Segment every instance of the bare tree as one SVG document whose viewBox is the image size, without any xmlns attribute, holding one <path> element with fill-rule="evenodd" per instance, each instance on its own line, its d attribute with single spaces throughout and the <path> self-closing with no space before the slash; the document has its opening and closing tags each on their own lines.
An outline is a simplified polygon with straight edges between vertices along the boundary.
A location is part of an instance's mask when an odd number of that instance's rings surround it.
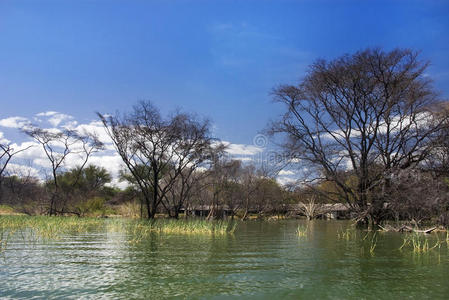
<svg viewBox="0 0 449 300">
<path fill-rule="evenodd" d="M 253 197 L 259 186 L 260 181 L 257 179 L 259 179 L 256 173 L 256 168 L 252 165 L 250 165 L 243 169 L 242 180 L 244 197 L 244 201 L 243 205 L 244 209 L 244 214 L 242 218 L 244 220 L 246 220 L 248 216 L 251 203 L 251 198 Z"/>
<path fill-rule="evenodd" d="M 182 174 L 186 175 L 187 169 L 200 164 L 206 159 L 208 149 L 212 140 L 209 136 L 210 123 L 206 121 L 199 121 L 193 116 L 177 112 L 173 117 L 166 119 L 162 118 L 159 111 L 149 102 L 141 102 L 135 106 L 132 113 L 121 116 L 117 115 L 107 117 L 99 113 L 98 114 L 114 144 L 117 151 L 131 174 L 134 178 L 143 196 L 146 205 L 148 218 L 154 218 L 157 209 L 164 200 L 178 178 Z"/>
<path fill-rule="evenodd" d="M 241 180 L 243 197 L 244 197 L 242 205 L 244 212 L 242 218 L 243 220 L 247 219 L 249 212 L 250 208 L 254 208 L 255 204 L 259 206 L 259 210 L 266 209 L 260 206 L 261 200 L 266 198 L 266 193 L 263 193 L 264 189 L 263 186 L 268 182 L 273 182 L 271 181 L 266 181 L 275 178 L 279 171 L 276 165 L 274 169 L 269 164 L 262 165 L 258 168 L 255 166 L 250 164 L 242 168 L 241 173 Z M 276 198 L 269 198 L 270 205 L 272 209 L 276 206 L 275 202 L 278 202 L 279 199 L 282 199 L 281 195 L 277 195 Z"/>
<path fill-rule="evenodd" d="M 64 168 L 64 164 L 67 158 L 72 155 L 76 155 L 82 161 L 78 169 L 77 167 L 78 172 L 77 176 L 80 176 L 90 157 L 94 153 L 102 149 L 103 145 L 95 135 L 86 132 L 80 133 L 74 130 L 67 129 L 54 131 L 35 127 L 24 129 L 24 132 L 40 144 L 50 164 L 52 182 L 51 186 L 52 190 L 51 195 L 48 214 L 51 215 L 68 213 L 65 210 L 66 207 L 67 197 L 62 197 L 58 179 L 58 173 Z M 77 183 L 76 179 L 73 184 Z"/>
<path fill-rule="evenodd" d="M 192 194 L 192 190 L 201 178 L 201 174 L 199 172 L 195 172 L 194 168 L 188 168 L 180 173 L 176 181 L 173 185 L 169 192 L 165 197 L 164 205 L 170 217 L 178 219 L 180 210 L 186 207 Z"/>
<path fill-rule="evenodd" d="M 226 159 L 225 152 L 227 146 L 220 142 L 215 141 L 209 151 L 207 165 L 203 166 L 201 170 L 199 170 L 193 174 L 193 179 L 191 189 L 191 193 L 187 206 L 191 209 L 200 208 L 202 217 L 207 208 L 209 209 L 208 218 L 213 218 L 217 217 L 217 209 L 220 204 L 219 201 L 221 192 L 219 175 L 223 163 Z"/>
<path fill-rule="evenodd" d="M 0 143 L 0 205 L 2 202 L 2 188 L 5 172 L 9 163 L 13 157 L 14 156 L 30 148 L 31 146 L 26 147 L 26 148 L 15 150 L 10 144 L 4 143 Z"/>
<path fill-rule="evenodd" d="M 286 112 L 280 121 L 273 124 L 271 132 L 286 134 L 285 150 L 291 157 L 316 168 L 316 178 L 334 182 L 338 189 L 340 198 L 360 213 L 364 222 L 370 219 L 374 223 L 379 221 L 383 204 L 386 199 L 389 182 L 397 171 L 412 168 L 421 162 L 430 152 L 433 146 L 432 140 L 446 125 L 445 119 L 433 120 L 431 112 L 439 102 L 430 82 L 424 73 L 428 64 L 418 59 L 418 54 L 410 50 L 399 49 L 387 52 L 377 49 L 369 49 L 350 55 L 346 55 L 332 61 L 319 60 L 310 66 L 310 70 L 300 84 L 295 86 L 289 85 L 280 86 L 274 90 L 275 99 L 286 105 Z M 356 177 L 355 187 L 345 181 L 349 171 Z M 385 192 L 379 194 L 379 189 Z"/>
<path fill-rule="evenodd" d="M 423 167 L 423 171 L 433 173 L 433 177 L 449 177 L 449 103 L 445 103 L 437 108 L 434 113 L 436 119 L 443 119 L 447 123 L 443 130 L 440 131 L 437 137 L 434 141 L 434 147 L 426 159 Z"/>
<path fill-rule="evenodd" d="M 207 180 L 209 192 L 210 195 L 208 200 L 209 208 L 209 213 L 206 219 L 215 219 L 223 216 L 222 211 L 225 207 L 225 205 L 234 213 L 240 206 L 239 199 L 235 195 L 235 190 L 239 182 L 240 177 L 241 162 L 236 160 L 232 160 L 222 154 L 215 156 L 211 166 L 207 173 Z"/>
<path fill-rule="evenodd" d="M 15 166 L 9 170 L 9 176 L 5 176 L 3 183 L 3 187 L 4 199 L 6 203 L 14 207 L 18 211 L 30 215 L 40 214 L 45 212 L 45 205 L 48 199 L 47 194 L 44 187 L 37 178 L 32 175 L 31 166 Z"/>
<path fill-rule="evenodd" d="M 168 191 L 170 191 L 174 214 L 173 217 L 178 218 L 180 209 L 191 194 L 191 190 L 193 186 L 197 182 L 199 176 L 193 176 L 199 167 L 207 167 L 210 162 L 210 155 L 212 148 L 212 139 L 210 135 L 210 124 L 209 120 L 201 121 L 196 120 L 195 116 L 178 112 L 171 118 L 172 130 L 176 132 L 177 139 L 171 149 L 175 154 L 171 172 L 169 172 L 161 179 L 164 186 L 169 187 Z M 167 208 L 166 201 L 161 202 Z M 164 196 L 167 201 L 167 193 L 165 193 Z M 173 186 L 178 183 L 177 187 Z"/>
<path fill-rule="evenodd" d="M 221 203 L 223 204 L 223 208 L 226 208 L 230 213 L 233 219 L 237 211 L 241 208 L 243 204 L 242 197 L 243 192 L 242 183 L 242 162 L 238 160 L 231 160 L 226 162 L 221 166 L 221 170 L 219 180 Z"/>
</svg>

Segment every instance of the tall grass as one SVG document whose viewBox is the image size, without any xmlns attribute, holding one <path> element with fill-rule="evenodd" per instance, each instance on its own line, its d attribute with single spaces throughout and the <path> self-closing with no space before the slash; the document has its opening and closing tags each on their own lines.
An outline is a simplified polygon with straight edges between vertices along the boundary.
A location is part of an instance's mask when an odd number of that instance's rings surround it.
<svg viewBox="0 0 449 300">
<path fill-rule="evenodd" d="M 127 232 L 133 234 L 140 232 L 148 232 L 172 234 L 221 234 L 234 233 L 238 222 L 225 220 L 211 221 L 200 219 L 181 219 L 177 220 L 173 219 L 139 220 L 117 218 L 109 221 L 107 224 L 109 231 Z"/>
<path fill-rule="evenodd" d="M 27 216 L 0 216 L 0 232 L 5 233 L 20 230 L 30 230 L 35 234 L 44 238 L 56 238 L 63 234 L 74 232 L 85 232 L 100 226 L 104 223 L 104 219 L 94 218 L 62 217 L 57 217 L 37 216 L 33 217 Z"/>
<path fill-rule="evenodd" d="M 303 237 L 307 236 L 308 228 L 308 226 L 306 226 L 298 225 L 296 232 L 297 236 L 299 237 Z"/>
<path fill-rule="evenodd" d="M 237 222 L 224 220 L 216 221 L 209 221 L 201 219 L 191 219 L 169 220 L 165 219 L 145 220 L 118 218 L 111 219 L 93 218 L 65 217 L 31 216 L 0 216 L 0 252 L 6 249 L 8 242 L 13 235 L 19 232 L 30 241 L 57 239 L 66 235 L 93 231 L 114 232 L 119 232 L 127 235 L 132 243 L 140 241 L 148 237 L 150 233 L 177 234 L 197 234 L 222 235 L 235 232 Z"/>
<path fill-rule="evenodd" d="M 356 235 L 356 231 L 350 228 L 345 229 L 347 230 L 341 230 L 337 232 L 337 238 L 343 240 L 349 241 L 350 239 L 355 237 Z"/>
<path fill-rule="evenodd" d="M 5 204 L 1 205 L 0 206 L 0 215 L 20 215 L 20 213 L 16 212 L 14 208 L 8 205 L 3 205 Z"/>
<path fill-rule="evenodd" d="M 423 253 L 427 253 L 434 249 L 438 248 L 439 249 L 444 242 L 439 237 L 437 233 L 436 236 L 437 239 L 433 245 L 431 245 L 429 240 L 430 236 L 419 233 L 412 233 L 407 235 L 403 238 L 403 242 L 399 249 L 400 250 L 407 249 L 411 249 L 414 253 L 418 254 Z"/>
<path fill-rule="evenodd" d="M 368 231 L 364 236 L 360 235 L 360 231 L 359 231 L 354 228 L 346 228 L 345 230 L 341 230 L 337 231 L 337 239 L 344 241 L 347 243 L 351 242 L 351 244 L 359 246 L 362 253 L 366 251 L 372 256 L 376 255 L 375 254 L 375 250 L 377 246 L 378 242 L 378 232 L 374 231 Z"/>
<path fill-rule="evenodd" d="M 371 256 L 374 256 L 374 251 L 377 246 L 377 232 L 374 232 L 374 233 L 371 239 L 369 247 L 370 247 L 369 252 Z"/>
</svg>

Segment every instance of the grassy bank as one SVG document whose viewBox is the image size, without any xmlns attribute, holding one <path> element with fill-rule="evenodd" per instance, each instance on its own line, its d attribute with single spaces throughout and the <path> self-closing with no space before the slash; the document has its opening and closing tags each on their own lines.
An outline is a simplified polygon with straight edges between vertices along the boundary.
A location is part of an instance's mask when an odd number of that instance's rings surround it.
<svg viewBox="0 0 449 300">
<path fill-rule="evenodd" d="M 8 205 L 0 205 L 0 216 L 3 215 L 21 215 L 21 214 L 17 212 L 14 208 Z"/>
</svg>

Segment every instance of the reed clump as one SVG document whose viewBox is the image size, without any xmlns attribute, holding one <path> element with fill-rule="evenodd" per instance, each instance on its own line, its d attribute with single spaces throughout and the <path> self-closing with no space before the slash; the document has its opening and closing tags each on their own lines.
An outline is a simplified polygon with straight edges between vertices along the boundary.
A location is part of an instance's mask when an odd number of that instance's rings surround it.
<svg viewBox="0 0 449 300">
<path fill-rule="evenodd" d="M 219 220 L 213 221 L 209 221 L 201 219 L 192 219 L 190 220 L 156 220 L 153 224 L 156 230 L 162 233 L 187 234 L 223 234 L 232 233 L 235 231 L 237 224 L 235 221 Z"/>
<path fill-rule="evenodd" d="M 348 228 L 346 230 L 342 230 L 337 232 L 337 238 L 341 240 L 345 240 L 348 241 L 352 238 L 354 238 L 356 234 L 355 231 L 355 230 Z"/>
<path fill-rule="evenodd" d="M 407 249 L 411 249 L 414 253 L 418 254 L 427 253 L 437 248 L 439 249 L 444 242 L 440 239 L 438 235 L 436 235 L 437 240 L 431 245 L 430 236 L 419 233 L 411 233 L 413 234 L 408 234 L 403 238 L 403 242 L 399 249 L 400 250 Z"/>
<path fill-rule="evenodd" d="M 202 219 L 181 219 L 177 220 L 173 219 L 138 220 L 125 219 L 118 219 L 108 223 L 108 231 L 125 232 L 131 235 L 147 236 L 150 233 L 181 234 L 223 234 L 234 233 L 238 222 L 224 220 L 210 221 Z"/>
<path fill-rule="evenodd" d="M 298 225 L 296 232 L 297 236 L 302 237 L 303 237 L 307 236 L 308 228 L 308 226 L 306 226 Z"/>
<path fill-rule="evenodd" d="M 377 246 L 377 232 L 373 232 L 375 233 L 373 234 L 371 239 L 370 240 L 369 248 L 369 252 L 371 256 L 374 256 L 374 251 Z"/>
</svg>

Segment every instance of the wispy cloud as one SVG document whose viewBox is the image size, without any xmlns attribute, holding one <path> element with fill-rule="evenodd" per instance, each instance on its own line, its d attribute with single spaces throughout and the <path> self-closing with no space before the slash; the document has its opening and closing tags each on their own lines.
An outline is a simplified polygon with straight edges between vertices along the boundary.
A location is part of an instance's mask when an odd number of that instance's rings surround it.
<svg viewBox="0 0 449 300">
<path fill-rule="evenodd" d="M 52 116 L 59 113 L 55 111 L 48 111 L 46 112 L 42 112 L 35 115 L 39 117 L 45 117 L 43 116 L 48 117 Z"/>
</svg>

